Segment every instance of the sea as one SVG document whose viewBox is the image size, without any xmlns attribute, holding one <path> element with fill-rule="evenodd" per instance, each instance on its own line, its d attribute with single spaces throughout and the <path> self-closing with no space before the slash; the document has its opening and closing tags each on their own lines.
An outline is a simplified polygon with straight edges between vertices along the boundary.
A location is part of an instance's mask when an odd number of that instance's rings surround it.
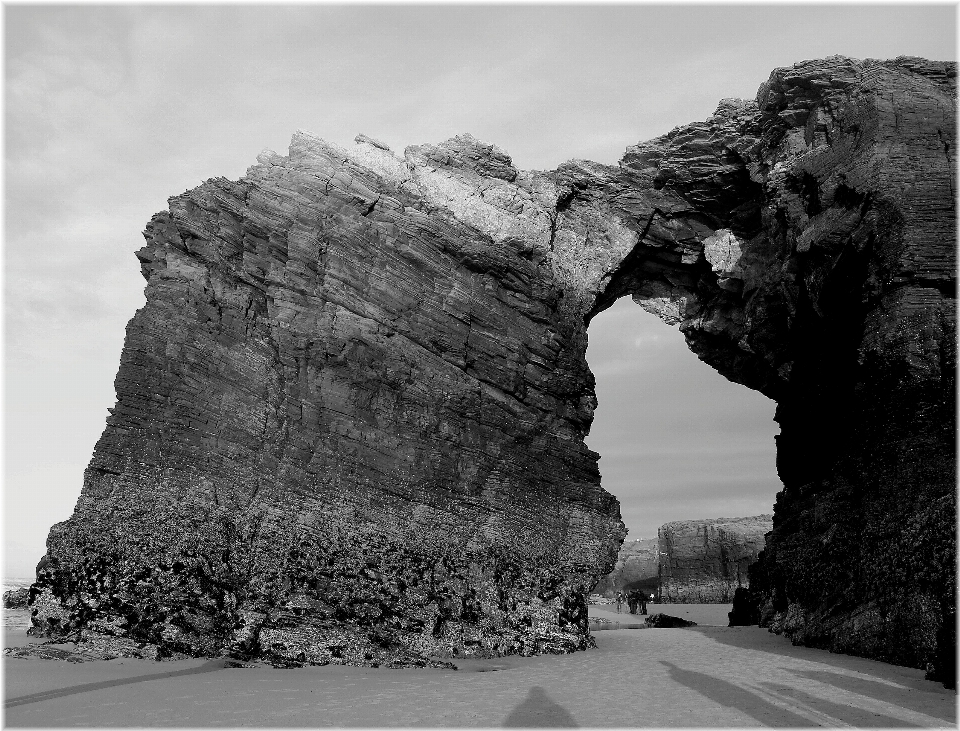
<svg viewBox="0 0 960 731">
<path fill-rule="evenodd" d="M 23 631 L 30 627 L 30 611 L 25 609 L 3 609 L 2 612 L 4 630 Z M 4 592 L 30 586 L 35 579 L 29 578 L 11 578 L 3 577 L 2 582 L 2 591 Z"/>
</svg>

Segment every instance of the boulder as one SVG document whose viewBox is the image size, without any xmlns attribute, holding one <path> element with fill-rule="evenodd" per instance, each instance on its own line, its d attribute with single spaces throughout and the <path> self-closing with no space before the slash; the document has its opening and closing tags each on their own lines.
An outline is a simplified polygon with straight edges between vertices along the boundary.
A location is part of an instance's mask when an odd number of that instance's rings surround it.
<svg viewBox="0 0 960 731">
<path fill-rule="evenodd" d="M 8 609 L 27 609 L 30 593 L 29 586 L 3 592 L 3 608 Z"/>
<path fill-rule="evenodd" d="M 696 622 L 661 613 L 656 613 L 648 616 L 646 620 L 647 626 L 657 628 L 674 628 L 696 626 Z"/>
<path fill-rule="evenodd" d="M 734 593 L 731 610 L 728 614 L 729 626 L 743 626 L 758 625 L 760 621 L 760 612 L 756 602 L 755 596 L 751 594 L 749 588 L 743 587 L 738 587 Z"/>
</svg>

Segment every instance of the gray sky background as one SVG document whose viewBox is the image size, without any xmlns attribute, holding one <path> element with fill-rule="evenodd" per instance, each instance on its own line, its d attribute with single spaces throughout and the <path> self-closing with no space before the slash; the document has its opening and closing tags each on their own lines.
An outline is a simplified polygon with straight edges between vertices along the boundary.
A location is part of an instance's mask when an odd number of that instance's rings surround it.
<svg viewBox="0 0 960 731">
<path fill-rule="evenodd" d="M 5 110 L 4 291 L 4 539 L 6 576 L 28 576 L 42 553 L 49 526 L 70 516 L 81 486 L 82 474 L 114 399 L 113 383 L 127 321 L 143 302 L 143 283 L 134 254 L 149 216 L 166 207 L 166 199 L 217 175 L 238 179 L 264 147 L 285 152 L 292 132 L 299 127 L 346 146 L 359 131 L 385 141 L 396 150 L 469 132 L 508 151 L 519 168 L 551 169 L 570 157 L 615 164 L 627 146 L 710 115 L 722 97 L 752 97 L 773 68 L 838 53 L 860 58 L 908 55 L 956 59 L 956 12 L 953 5 L 859 5 L 381 6 L 46 6 L 6 4 L 4 11 Z M 726 381 L 687 352 L 680 335 L 626 300 L 598 317 L 592 326 L 589 358 L 598 378 L 600 406 L 589 445 L 600 453 L 605 487 L 619 497 L 631 537 L 652 536 L 666 520 L 770 513 L 775 492 L 773 403 Z"/>
</svg>

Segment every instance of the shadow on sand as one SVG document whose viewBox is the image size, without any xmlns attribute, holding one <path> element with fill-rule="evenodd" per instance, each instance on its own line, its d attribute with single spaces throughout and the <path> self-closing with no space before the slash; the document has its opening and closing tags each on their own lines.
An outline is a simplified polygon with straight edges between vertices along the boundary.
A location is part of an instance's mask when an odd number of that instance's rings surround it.
<svg viewBox="0 0 960 731">
<path fill-rule="evenodd" d="M 668 669 L 671 679 L 714 701 L 724 707 L 735 709 L 755 719 L 765 725 L 808 728 L 816 724 L 809 719 L 773 704 L 746 689 L 723 680 L 703 673 L 683 669 L 663 660 L 659 662 Z"/>
<path fill-rule="evenodd" d="M 221 659 L 213 659 L 197 667 L 119 679 L 76 685 L 71 687 L 40 692 L 5 700 L 4 707 L 9 708 L 101 689 L 148 681 L 217 671 L 225 668 L 225 661 Z"/>
<path fill-rule="evenodd" d="M 831 725 L 847 724 L 860 728 L 870 727 L 881 728 L 915 728 L 920 726 L 900 719 L 871 711 L 848 704 L 839 704 L 832 702 L 798 689 L 767 682 L 759 684 L 769 692 L 787 699 L 794 700 L 806 706 L 839 722 Z"/>
<path fill-rule="evenodd" d="M 770 701 L 747 689 L 724 680 L 702 673 L 683 669 L 665 661 L 659 661 L 667 667 L 673 680 L 728 708 L 734 708 L 767 725 L 806 727 L 819 725 L 818 721 L 804 717 Z M 768 682 L 759 684 L 767 693 L 836 721 L 836 725 L 851 725 L 856 727 L 899 728 L 917 727 L 917 724 L 848 704 L 838 704 L 796 688 Z M 825 683 L 852 693 L 886 702 L 952 722 L 954 717 L 936 711 L 927 700 L 911 696 L 914 692 L 903 688 L 898 694 L 895 686 L 825 671 L 789 671 L 795 674 Z"/>
<path fill-rule="evenodd" d="M 735 647 L 813 662 L 831 669 L 803 671 L 790 670 L 798 675 L 822 682 L 843 690 L 930 715 L 955 724 L 957 718 L 956 707 L 950 712 L 932 709 L 929 697 L 920 694 L 942 695 L 946 692 L 940 683 L 919 678 L 900 677 L 895 684 L 883 681 L 882 668 L 892 667 L 881 662 L 876 673 L 871 673 L 870 660 L 851 655 L 838 654 L 802 646 L 795 646 L 786 638 L 754 626 L 739 628 L 733 632 L 730 628 L 692 627 L 690 631 L 698 631 L 720 643 Z M 873 675 L 881 679 L 877 681 L 835 671 L 848 669 L 860 675 Z"/>
<path fill-rule="evenodd" d="M 901 687 L 891 684 L 825 670 L 791 670 L 794 674 L 833 686 L 852 693 L 889 703 L 944 720 L 955 726 L 957 718 L 955 705 L 950 710 L 938 709 L 925 694 L 930 693 L 943 694 L 943 688 L 932 681 L 918 681 L 910 687 Z"/>
<path fill-rule="evenodd" d="M 569 728 L 578 726 L 571 715 L 561 706 L 549 698 L 544 689 L 539 686 L 533 686 L 528 695 L 507 717 L 503 723 L 503 727 L 528 727 Z"/>
<path fill-rule="evenodd" d="M 792 645 L 788 638 L 771 633 L 767 630 L 755 626 L 730 628 L 726 627 L 697 626 L 688 629 L 690 631 L 699 632 L 722 644 L 743 649 L 765 652 L 786 657 L 809 659 L 811 648 Z"/>
</svg>

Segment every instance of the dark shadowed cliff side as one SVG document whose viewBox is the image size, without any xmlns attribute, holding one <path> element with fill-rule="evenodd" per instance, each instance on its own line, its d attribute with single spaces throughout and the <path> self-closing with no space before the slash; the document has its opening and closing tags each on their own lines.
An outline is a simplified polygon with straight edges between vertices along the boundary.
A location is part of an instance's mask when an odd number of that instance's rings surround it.
<svg viewBox="0 0 960 731">
<path fill-rule="evenodd" d="M 713 117 L 628 149 L 618 167 L 575 160 L 547 173 L 518 171 L 504 152 L 467 136 L 407 149 L 402 158 L 363 135 L 349 151 L 298 132 L 286 157 L 266 152 L 239 182 L 214 179 L 177 197 L 149 223 L 141 252 L 148 301 L 130 322 L 116 383 L 118 400 L 88 469 L 74 516 L 52 529 L 33 593 L 35 632 L 78 635 L 103 653 L 229 654 L 285 664 L 338 662 L 407 665 L 462 655 L 571 651 L 590 645 L 584 595 L 613 565 L 624 533 L 616 500 L 601 489 L 595 455 L 583 443 L 595 406 L 593 379 L 583 359 L 590 317 L 626 294 L 683 331 L 692 350 L 721 373 L 778 401 L 778 468 L 784 484 L 761 565 L 769 624 L 800 642 L 921 667 L 947 679 L 954 650 L 955 65 L 907 58 L 881 62 L 834 58 L 775 70 L 754 101 L 724 100 Z"/>
</svg>

